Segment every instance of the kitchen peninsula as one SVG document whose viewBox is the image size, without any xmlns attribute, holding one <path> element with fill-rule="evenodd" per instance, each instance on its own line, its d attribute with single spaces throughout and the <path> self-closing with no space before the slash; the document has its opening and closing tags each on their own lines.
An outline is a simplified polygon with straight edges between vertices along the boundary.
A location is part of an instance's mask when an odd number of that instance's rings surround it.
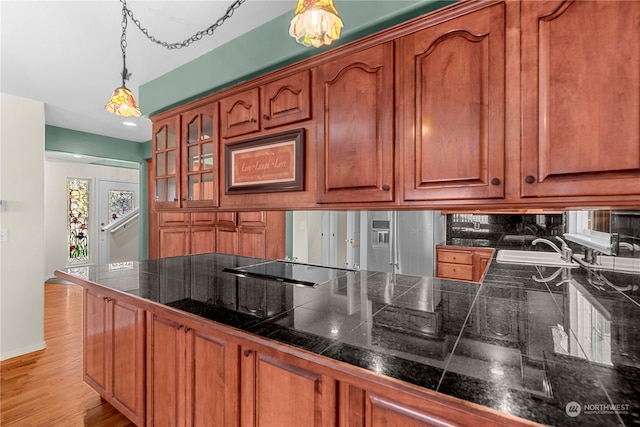
<svg viewBox="0 0 640 427">
<path fill-rule="evenodd" d="M 640 415 L 637 393 L 640 384 L 638 361 L 640 303 L 639 275 L 601 272 L 615 287 L 595 281 L 593 273 L 581 267 L 559 275 L 544 267 L 491 263 L 482 283 L 367 271 L 351 271 L 344 276 L 313 288 L 232 275 L 222 269 L 252 265 L 265 260 L 212 253 L 110 265 L 60 270 L 55 275 L 85 287 L 85 382 L 108 379 L 102 386 L 107 399 L 138 425 L 173 424 L 242 425 L 305 425 L 328 426 L 441 425 L 527 425 L 533 423 L 552 425 L 631 425 Z M 617 411 L 590 413 L 584 405 L 616 405 Z M 583 413 L 574 418 L 566 410 L 571 401 L 583 405 Z M 105 344 L 112 359 L 105 364 L 105 355 L 95 350 Z M 591 346 L 581 339 L 584 331 L 591 333 Z"/>
</svg>

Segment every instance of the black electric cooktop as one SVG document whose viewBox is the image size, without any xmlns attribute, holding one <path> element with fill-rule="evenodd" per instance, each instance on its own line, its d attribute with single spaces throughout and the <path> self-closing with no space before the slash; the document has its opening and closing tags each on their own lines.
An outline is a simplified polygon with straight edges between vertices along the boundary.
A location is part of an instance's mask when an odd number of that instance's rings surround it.
<svg viewBox="0 0 640 427">
<path fill-rule="evenodd" d="M 232 268 L 225 268 L 223 271 L 235 274 L 239 276 L 258 278 L 277 281 L 298 285 L 315 287 L 323 283 L 346 276 L 352 270 L 340 268 L 321 266 L 296 262 L 278 260 L 259 263 L 247 266 Z"/>
</svg>

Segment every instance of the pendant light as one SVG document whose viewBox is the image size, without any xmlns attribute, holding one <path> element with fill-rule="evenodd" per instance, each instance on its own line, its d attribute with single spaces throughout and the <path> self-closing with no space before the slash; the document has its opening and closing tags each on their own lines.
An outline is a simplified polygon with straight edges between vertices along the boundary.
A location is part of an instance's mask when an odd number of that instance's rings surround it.
<svg viewBox="0 0 640 427">
<path fill-rule="evenodd" d="M 295 38 L 297 42 L 307 46 L 319 47 L 323 45 L 329 45 L 340 37 L 341 30 L 343 26 L 343 22 L 333 4 L 333 0 L 298 0 L 297 6 L 289 30 L 290 35 Z"/>
<path fill-rule="evenodd" d="M 123 66 L 122 75 L 122 86 L 116 88 L 105 108 L 107 112 L 126 117 L 141 117 L 141 112 L 137 104 L 133 93 L 126 87 L 125 82 L 131 76 L 126 67 L 126 51 L 127 43 L 126 39 L 127 15 L 126 2 L 123 0 L 122 19 L 122 32 L 120 44 L 122 53 Z"/>
</svg>

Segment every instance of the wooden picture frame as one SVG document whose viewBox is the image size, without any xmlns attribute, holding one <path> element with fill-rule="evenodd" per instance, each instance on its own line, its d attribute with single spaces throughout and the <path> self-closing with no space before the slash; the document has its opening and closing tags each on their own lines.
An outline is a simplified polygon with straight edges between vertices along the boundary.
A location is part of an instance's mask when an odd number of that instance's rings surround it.
<svg viewBox="0 0 640 427">
<path fill-rule="evenodd" d="M 305 133 L 305 129 L 297 129 L 277 134 L 225 144 L 224 148 L 225 170 L 225 194 L 257 193 L 291 191 L 300 191 L 304 189 Z"/>
</svg>

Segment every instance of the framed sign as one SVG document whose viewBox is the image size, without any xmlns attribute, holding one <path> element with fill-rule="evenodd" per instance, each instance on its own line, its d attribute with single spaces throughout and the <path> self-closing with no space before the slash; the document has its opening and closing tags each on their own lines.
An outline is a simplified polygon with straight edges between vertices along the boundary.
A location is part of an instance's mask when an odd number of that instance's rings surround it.
<svg viewBox="0 0 640 427">
<path fill-rule="evenodd" d="M 305 129 L 298 129 L 264 137 L 225 144 L 224 148 L 225 162 L 225 194 L 294 191 L 304 190 L 304 169 Z"/>
</svg>

